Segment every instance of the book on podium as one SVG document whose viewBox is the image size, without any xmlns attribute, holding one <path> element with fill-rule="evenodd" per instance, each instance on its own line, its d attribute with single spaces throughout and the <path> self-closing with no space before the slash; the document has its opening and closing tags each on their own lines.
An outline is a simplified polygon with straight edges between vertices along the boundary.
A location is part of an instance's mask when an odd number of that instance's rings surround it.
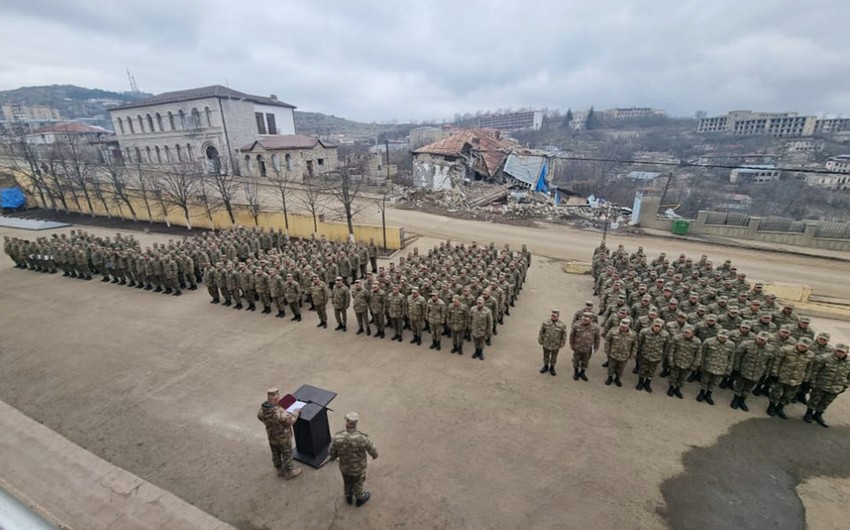
<svg viewBox="0 0 850 530">
<path fill-rule="evenodd" d="M 304 403 L 300 409 L 301 413 L 294 426 L 295 448 L 293 456 L 297 460 L 314 468 L 319 468 L 326 462 L 331 441 L 331 435 L 327 416 L 328 404 L 336 397 L 337 393 L 309 385 L 303 385 L 292 394 L 298 402 Z"/>
</svg>

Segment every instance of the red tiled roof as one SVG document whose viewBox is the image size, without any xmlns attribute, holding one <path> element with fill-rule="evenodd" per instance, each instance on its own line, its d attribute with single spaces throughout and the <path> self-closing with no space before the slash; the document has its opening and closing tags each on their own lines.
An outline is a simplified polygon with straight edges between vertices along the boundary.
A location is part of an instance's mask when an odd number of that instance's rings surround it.
<svg viewBox="0 0 850 530">
<path fill-rule="evenodd" d="M 110 131 L 100 127 L 86 125 L 78 122 L 69 122 L 49 126 L 36 130 L 31 134 L 59 133 L 94 134 L 100 133 L 107 134 L 114 134 Z"/>
<path fill-rule="evenodd" d="M 252 95 L 244 93 L 219 85 L 213 85 L 205 87 L 191 89 L 164 93 L 148 98 L 128 103 L 111 108 L 108 110 L 117 110 L 169 103 L 173 103 L 214 97 L 222 99 L 242 99 L 260 104 L 291 108 L 297 108 L 290 104 L 268 97 Z"/>
<path fill-rule="evenodd" d="M 303 135 L 295 134 L 293 135 L 271 135 L 262 137 L 248 145 L 242 147 L 240 151 L 251 151 L 258 145 L 268 151 L 276 150 L 299 149 L 311 149 L 315 147 L 317 143 L 324 147 L 335 147 L 314 137 Z"/>
<path fill-rule="evenodd" d="M 484 167 L 475 167 L 477 171 L 492 176 L 498 171 L 509 151 L 519 147 L 518 145 L 512 142 L 497 138 L 491 131 L 480 129 L 465 129 L 431 144 L 421 147 L 412 153 L 417 154 L 432 154 L 446 156 L 461 156 L 465 149 L 479 153 L 483 159 Z"/>
</svg>

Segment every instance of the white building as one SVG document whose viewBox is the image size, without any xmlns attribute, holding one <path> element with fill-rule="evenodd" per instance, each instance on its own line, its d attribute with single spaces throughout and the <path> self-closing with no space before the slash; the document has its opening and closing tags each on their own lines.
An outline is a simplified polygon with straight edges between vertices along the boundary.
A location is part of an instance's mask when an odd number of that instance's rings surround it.
<svg viewBox="0 0 850 530">
<path fill-rule="evenodd" d="M 730 173 L 730 183 L 768 183 L 778 181 L 781 176 L 781 172 L 772 165 L 751 165 L 733 169 Z"/>
<path fill-rule="evenodd" d="M 112 108 L 109 112 L 125 162 L 137 164 L 165 164 L 205 160 L 210 169 L 220 170 L 225 163 L 235 171 L 239 171 L 239 148 L 266 136 L 295 134 L 294 106 L 279 100 L 274 95 L 267 97 L 247 94 L 218 85 L 166 93 Z"/>
</svg>

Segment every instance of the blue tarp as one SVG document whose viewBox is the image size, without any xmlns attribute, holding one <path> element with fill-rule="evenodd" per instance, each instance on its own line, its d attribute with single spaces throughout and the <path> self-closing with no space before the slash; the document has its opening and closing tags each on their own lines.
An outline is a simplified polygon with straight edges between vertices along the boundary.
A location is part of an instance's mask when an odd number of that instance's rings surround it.
<svg viewBox="0 0 850 530">
<path fill-rule="evenodd" d="M 19 188 L 4 188 L 0 190 L 0 207 L 5 208 L 19 208 L 25 205 L 25 197 Z"/>
<path fill-rule="evenodd" d="M 548 161 L 544 160 L 542 167 L 537 180 L 535 191 L 543 193 L 548 193 L 549 189 L 546 183 L 546 178 L 548 171 Z"/>
</svg>

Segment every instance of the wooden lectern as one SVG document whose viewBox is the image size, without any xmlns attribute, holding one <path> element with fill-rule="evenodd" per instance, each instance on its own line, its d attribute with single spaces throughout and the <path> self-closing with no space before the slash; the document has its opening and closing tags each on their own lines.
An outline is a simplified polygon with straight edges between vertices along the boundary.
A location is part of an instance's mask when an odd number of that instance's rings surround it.
<svg viewBox="0 0 850 530">
<path fill-rule="evenodd" d="M 336 393 L 309 385 L 303 385 L 292 394 L 297 400 L 307 403 L 301 410 L 301 414 L 294 426 L 295 448 L 293 456 L 297 460 L 314 468 L 320 468 L 327 460 L 331 437 L 327 415 L 327 405 L 336 397 Z"/>
</svg>

